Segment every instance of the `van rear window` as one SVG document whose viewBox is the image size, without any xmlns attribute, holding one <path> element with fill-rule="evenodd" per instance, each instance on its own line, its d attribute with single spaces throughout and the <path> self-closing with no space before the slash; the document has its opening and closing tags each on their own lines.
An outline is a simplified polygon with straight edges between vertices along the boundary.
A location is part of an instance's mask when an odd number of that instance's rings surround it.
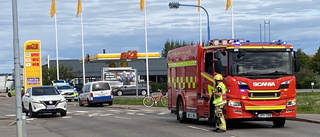
<svg viewBox="0 0 320 137">
<path fill-rule="evenodd" d="M 106 90 L 110 90 L 110 87 L 108 83 L 96 83 L 92 85 L 92 91 L 97 91 Z"/>
</svg>

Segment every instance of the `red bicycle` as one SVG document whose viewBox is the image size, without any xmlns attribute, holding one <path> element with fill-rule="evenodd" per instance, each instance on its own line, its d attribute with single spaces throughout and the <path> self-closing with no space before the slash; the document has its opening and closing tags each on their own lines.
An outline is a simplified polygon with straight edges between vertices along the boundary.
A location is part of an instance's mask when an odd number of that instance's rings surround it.
<svg viewBox="0 0 320 137">
<path fill-rule="evenodd" d="M 152 107 L 155 103 L 157 106 L 157 102 L 158 102 L 160 101 L 163 106 L 167 106 L 168 104 L 168 98 L 161 93 L 163 92 L 160 92 L 160 93 L 156 98 L 152 96 L 154 95 L 152 93 L 151 96 L 147 96 L 143 98 L 143 105 L 146 107 Z"/>
</svg>

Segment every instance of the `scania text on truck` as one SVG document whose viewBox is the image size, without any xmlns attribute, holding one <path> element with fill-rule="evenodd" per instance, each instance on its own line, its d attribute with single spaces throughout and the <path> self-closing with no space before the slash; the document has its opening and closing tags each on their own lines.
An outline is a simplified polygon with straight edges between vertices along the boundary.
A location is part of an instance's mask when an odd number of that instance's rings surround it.
<svg viewBox="0 0 320 137">
<path fill-rule="evenodd" d="M 210 46 L 202 47 L 200 44 L 181 47 L 176 49 L 170 50 L 167 57 L 168 69 L 168 107 L 171 112 L 177 113 L 177 121 L 184 122 L 189 119 L 197 120 L 200 118 L 208 118 L 209 121 L 214 121 L 214 111 L 213 98 L 212 94 L 215 90 L 216 84 L 213 77 L 217 74 L 222 74 L 224 82 L 227 88 L 227 102 L 224 108 L 224 115 L 227 120 L 260 120 L 273 121 L 274 127 L 283 127 L 286 119 L 296 117 L 296 89 L 295 87 L 296 81 L 292 71 L 299 71 L 300 65 L 299 54 L 293 51 L 293 47 L 285 42 L 244 42 L 244 40 L 210 40 Z"/>
</svg>

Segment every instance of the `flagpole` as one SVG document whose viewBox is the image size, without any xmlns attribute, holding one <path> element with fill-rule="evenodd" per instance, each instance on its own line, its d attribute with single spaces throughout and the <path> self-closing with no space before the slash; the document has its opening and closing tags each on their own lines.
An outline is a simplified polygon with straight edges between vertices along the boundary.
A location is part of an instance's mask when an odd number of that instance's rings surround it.
<svg viewBox="0 0 320 137">
<path fill-rule="evenodd" d="M 82 12 L 80 15 L 81 24 L 81 28 L 82 40 L 82 60 L 83 74 L 83 87 L 85 84 L 85 70 L 84 55 L 84 38 L 83 34 L 84 36 L 83 31 L 83 25 Z"/>
<path fill-rule="evenodd" d="M 55 18 L 55 30 L 56 44 L 56 59 L 57 73 L 57 80 L 59 80 L 59 68 L 58 53 L 58 38 L 57 29 L 57 25 L 56 12 L 54 16 Z"/>
<path fill-rule="evenodd" d="M 147 87 L 147 95 L 150 96 L 149 85 L 149 75 L 148 60 L 148 54 L 147 39 L 147 12 L 146 14 L 147 10 L 146 2 L 144 0 L 144 9 L 145 7 L 144 12 L 144 18 L 145 34 L 145 40 L 146 56 L 146 71 Z"/>
<path fill-rule="evenodd" d="M 231 7 L 231 14 L 232 28 L 232 39 L 234 39 L 234 25 L 233 12 L 233 0 L 231 0 L 231 4 L 232 2 Z"/>
<path fill-rule="evenodd" d="M 200 37 L 199 35 L 200 39 L 199 42 L 201 46 L 202 44 L 202 27 L 201 14 L 201 10 L 199 10 L 199 29 Z M 199 3 L 199 6 L 201 6 L 201 3 Z M 199 2 L 200 2 L 200 1 L 199 0 Z M 199 7 L 199 9 L 200 9 L 200 8 Z M 208 46 L 209 46 L 209 45 L 208 44 Z"/>
</svg>

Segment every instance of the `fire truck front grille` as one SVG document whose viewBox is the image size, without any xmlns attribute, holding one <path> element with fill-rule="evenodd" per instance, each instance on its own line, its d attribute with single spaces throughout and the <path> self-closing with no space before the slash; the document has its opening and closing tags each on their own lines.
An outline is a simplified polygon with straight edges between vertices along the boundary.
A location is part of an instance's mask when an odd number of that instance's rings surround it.
<svg viewBox="0 0 320 137">
<path fill-rule="evenodd" d="M 262 100 L 269 99 L 279 99 L 280 97 L 280 92 L 262 92 L 264 91 L 257 92 L 253 92 L 255 91 L 251 92 L 249 90 L 248 95 L 249 99 L 258 100 L 264 99 Z"/>
</svg>

